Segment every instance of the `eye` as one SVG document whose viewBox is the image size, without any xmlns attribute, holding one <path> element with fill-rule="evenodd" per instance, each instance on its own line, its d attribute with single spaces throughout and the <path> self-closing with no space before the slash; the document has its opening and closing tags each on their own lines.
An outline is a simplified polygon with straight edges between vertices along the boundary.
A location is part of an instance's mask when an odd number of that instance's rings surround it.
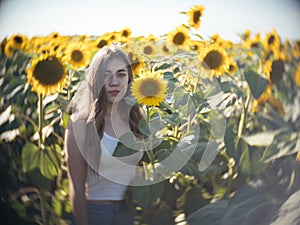
<svg viewBox="0 0 300 225">
<path fill-rule="evenodd" d="M 117 74 L 120 78 L 121 77 L 127 76 L 127 73 L 125 72 L 120 72 Z"/>
<path fill-rule="evenodd" d="M 104 77 L 105 75 L 105 79 L 109 78 L 111 75 L 110 73 L 105 73 Z"/>
</svg>

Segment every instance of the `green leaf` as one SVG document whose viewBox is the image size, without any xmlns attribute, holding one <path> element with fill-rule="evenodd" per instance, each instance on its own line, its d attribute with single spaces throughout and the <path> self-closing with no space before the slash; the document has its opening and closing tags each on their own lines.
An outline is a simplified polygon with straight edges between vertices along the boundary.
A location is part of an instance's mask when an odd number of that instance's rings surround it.
<svg viewBox="0 0 300 225">
<path fill-rule="evenodd" d="M 172 65 L 167 63 L 163 63 L 154 68 L 154 71 L 163 70 L 171 67 Z"/>
<path fill-rule="evenodd" d="M 128 105 L 132 106 L 138 103 L 137 102 L 137 101 L 133 96 L 129 95 L 131 96 L 125 96 L 124 99 Z"/>
<path fill-rule="evenodd" d="M 213 161 L 216 157 L 219 152 L 218 149 L 218 143 L 215 141 L 209 141 L 206 146 L 200 162 L 199 165 L 199 170 L 202 171 L 206 170 L 212 163 Z"/>
<path fill-rule="evenodd" d="M 119 138 L 120 139 L 115 150 L 113 154 L 114 157 L 122 157 L 131 155 L 142 149 L 143 145 L 142 141 L 138 140 L 134 135 L 133 133 L 129 132 L 127 133 L 126 133 Z"/>
<path fill-rule="evenodd" d="M 40 149 L 35 144 L 31 143 L 28 143 L 23 147 L 22 152 L 22 160 L 23 166 L 26 172 L 30 171 L 36 168 L 39 168 L 40 162 L 40 155 L 39 153 Z"/>
<path fill-rule="evenodd" d="M 243 138 L 248 145 L 253 146 L 268 146 L 272 143 L 276 133 L 275 131 L 267 131 L 265 132 L 257 133 L 253 135 L 249 136 L 243 136 Z"/>
<path fill-rule="evenodd" d="M 192 96 L 182 88 L 181 87 L 177 87 L 174 91 L 174 107 L 176 110 L 177 108 L 179 112 L 183 113 L 183 115 L 187 116 L 191 114 L 194 115 L 196 111 L 195 105 L 193 101 Z"/>
<path fill-rule="evenodd" d="M 209 204 L 209 200 L 202 197 L 202 193 L 200 188 L 196 187 L 191 187 L 185 194 L 184 206 L 183 207 L 185 212 L 187 216 L 194 212 L 200 208 L 208 204 Z"/>
<path fill-rule="evenodd" d="M 151 131 L 150 130 L 149 125 L 145 119 L 141 119 L 138 123 L 138 127 L 140 132 L 148 137 L 149 136 L 151 135 Z"/>
<path fill-rule="evenodd" d="M 69 120 L 70 118 L 70 114 L 64 112 L 63 115 L 63 122 L 62 120 L 63 123 L 62 124 L 65 129 L 68 127 Z"/>
<path fill-rule="evenodd" d="M 261 150 L 257 147 L 252 147 L 247 144 L 243 139 L 239 139 L 238 147 L 237 151 L 241 151 L 242 153 L 239 159 L 239 164 L 241 172 L 245 174 L 249 175 L 253 177 L 263 171 L 267 165 L 265 164 L 260 160 L 264 151 Z"/>
<path fill-rule="evenodd" d="M 168 149 L 164 149 L 157 154 L 157 158 L 162 165 L 172 171 L 177 171 L 181 169 L 189 160 L 193 153 L 196 147 L 196 144 L 192 144 L 180 142 L 177 147 L 173 150 Z"/>
<path fill-rule="evenodd" d="M 118 142 L 117 146 L 114 152 L 113 151 L 113 156 L 116 157 L 122 157 L 131 155 L 138 152 L 136 151 L 138 150 L 132 149 L 124 145 L 123 143 L 119 142 Z"/>
<path fill-rule="evenodd" d="M 39 149 L 35 144 L 31 143 L 28 143 L 23 147 L 22 152 L 22 161 L 25 171 L 29 172 L 30 171 L 35 169 L 39 169 L 39 170 L 43 176 L 48 179 L 53 179 L 53 177 L 57 176 L 58 172 L 58 163 L 52 151 L 48 149 Z"/>
<path fill-rule="evenodd" d="M 6 85 L 4 87 L 2 91 L 1 96 L 6 97 L 9 95 L 11 95 L 16 89 L 20 89 L 19 85 L 20 86 L 23 86 L 24 84 L 24 79 L 20 78 L 22 77 L 17 77 L 12 80 Z"/>
<path fill-rule="evenodd" d="M 197 225 L 201 224 L 210 225 L 222 224 L 222 219 L 227 208 L 228 204 L 228 200 L 221 200 L 215 203 L 212 203 L 201 208 L 193 213 L 187 217 L 188 224 L 191 225 Z"/>
<path fill-rule="evenodd" d="M 61 192 L 60 191 L 56 191 L 55 195 L 55 199 L 54 197 L 52 205 L 56 215 L 58 215 L 60 218 L 62 215 L 63 207 L 62 203 L 62 199 L 63 197 Z"/>
<path fill-rule="evenodd" d="M 180 120 L 179 113 L 173 113 L 169 115 L 165 120 L 166 122 L 170 124 L 175 126 L 179 126 L 180 124 Z"/>
<path fill-rule="evenodd" d="M 291 155 L 299 151 L 300 147 L 300 136 L 295 133 L 288 132 L 284 131 L 282 131 L 276 135 L 274 139 L 276 140 L 272 145 L 268 146 L 264 152 L 261 159 L 264 162 L 269 162 L 276 159 L 286 156 Z"/>
<path fill-rule="evenodd" d="M 46 190 L 51 191 L 49 190 L 53 189 L 53 181 L 48 179 L 43 176 L 38 168 L 34 168 L 34 169 L 27 172 L 27 175 L 30 182 L 31 183 L 39 189 Z"/>
<path fill-rule="evenodd" d="M 163 209 L 159 208 L 164 206 L 160 206 L 158 202 L 157 204 L 158 209 L 154 208 L 151 208 L 151 209 L 144 212 L 143 213 L 141 217 L 141 224 L 154 225 L 175 225 L 173 217 L 173 214 L 171 210 L 167 208 L 161 208 Z"/>
<path fill-rule="evenodd" d="M 132 186 L 133 199 L 137 202 L 137 204 L 143 207 L 144 208 L 150 207 L 158 198 L 162 196 L 164 189 L 164 184 L 163 182 L 157 183 L 152 183 L 151 181 L 147 180 L 147 181 L 142 178 L 136 178 L 133 182 L 133 184 L 144 184 L 142 185 L 136 186 Z"/>
<path fill-rule="evenodd" d="M 266 88 L 269 82 L 265 79 L 256 73 L 252 70 L 248 70 L 246 71 L 245 72 L 245 78 L 250 88 L 251 92 L 255 99 L 258 99 L 264 91 Z"/>
<path fill-rule="evenodd" d="M 291 224 L 300 224 L 300 191 L 297 191 L 288 198 L 280 208 L 277 212 L 274 218 L 274 219 L 270 225 L 274 225 Z"/>
<path fill-rule="evenodd" d="M 251 166 L 250 157 L 249 148 L 246 142 L 241 139 L 240 140 L 238 144 L 238 150 L 242 152 L 242 153 L 239 159 L 239 164 L 241 171 L 242 172 L 246 174 L 250 174 L 251 172 Z"/>
</svg>

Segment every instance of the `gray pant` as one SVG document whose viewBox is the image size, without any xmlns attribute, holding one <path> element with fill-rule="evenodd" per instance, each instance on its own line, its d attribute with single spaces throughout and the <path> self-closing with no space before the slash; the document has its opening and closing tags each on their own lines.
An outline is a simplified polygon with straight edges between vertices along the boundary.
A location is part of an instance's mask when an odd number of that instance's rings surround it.
<svg viewBox="0 0 300 225">
<path fill-rule="evenodd" d="M 125 209 L 125 203 L 121 202 L 115 203 L 105 203 L 93 202 L 89 202 L 87 208 L 88 206 L 88 213 L 89 225 L 133 225 L 134 223 L 134 214 L 132 211 L 128 210 Z"/>
</svg>

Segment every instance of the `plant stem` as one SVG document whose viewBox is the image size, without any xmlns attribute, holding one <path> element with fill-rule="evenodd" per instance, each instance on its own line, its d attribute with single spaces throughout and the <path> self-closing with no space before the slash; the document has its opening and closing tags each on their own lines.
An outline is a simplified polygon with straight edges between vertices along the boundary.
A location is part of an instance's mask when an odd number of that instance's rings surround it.
<svg viewBox="0 0 300 225">
<path fill-rule="evenodd" d="M 46 196 L 41 190 L 40 194 L 40 198 L 41 210 L 42 223 L 43 225 L 47 225 L 48 224 L 47 222 L 46 207 Z"/>
<path fill-rule="evenodd" d="M 152 134 L 150 131 L 149 142 L 147 151 L 149 152 L 148 156 L 150 159 L 151 164 L 153 172 L 153 176 L 155 174 L 154 161 L 154 156 L 152 142 Z M 150 110 L 149 106 L 146 106 L 147 122 L 149 126 L 150 129 Z"/>
<path fill-rule="evenodd" d="M 247 115 L 248 115 L 248 110 L 251 100 L 252 96 L 249 90 L 248 89 L 248 93 L 244 109 L 243 114 L 242 112 L 241 117 L 239 122 L 238 131 L 238 136 L 237 134 L 238 139 L 240 139 L 243 133 L 245 127 Z"/>
<path fill-rule="evenodd" d="M 73 78 L 74 71 L 70 70 L 69 71 L 69 83 L 67 89 L 67 100 L 70 101 L 71 99 L 71 88 L 72 76 Z"/>
<path fill-rule="evenodd" d="M 43 99 L 43 95 L 41 94 L 39 94 L 39 101 L 38 105 L 39 115 L 39 122 L 38 126 L 39 132 L 38 130 L 39 134 L 39 148 L 41 148 L 44 142 L 43 137 L 43 130 L 42 132 L 43 126 L 43 101 L 42 103 Z"/>
</svg>

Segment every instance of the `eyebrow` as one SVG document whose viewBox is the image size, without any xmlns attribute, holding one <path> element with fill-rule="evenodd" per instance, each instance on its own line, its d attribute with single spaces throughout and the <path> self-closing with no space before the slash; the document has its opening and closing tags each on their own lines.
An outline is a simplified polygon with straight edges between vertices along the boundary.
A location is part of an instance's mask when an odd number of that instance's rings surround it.
<svg viewBox="0 0 300 225">
<path fill-rule="evenodd" d="M 126 72 L 126 70 L 127 69 L 124 68 L 120 69 L 116 71 L 117 73 L 120 72 Z M 107 72 L 111 73 L 113 71 L 107 70 L 104 71 Z"/>
</svg>

